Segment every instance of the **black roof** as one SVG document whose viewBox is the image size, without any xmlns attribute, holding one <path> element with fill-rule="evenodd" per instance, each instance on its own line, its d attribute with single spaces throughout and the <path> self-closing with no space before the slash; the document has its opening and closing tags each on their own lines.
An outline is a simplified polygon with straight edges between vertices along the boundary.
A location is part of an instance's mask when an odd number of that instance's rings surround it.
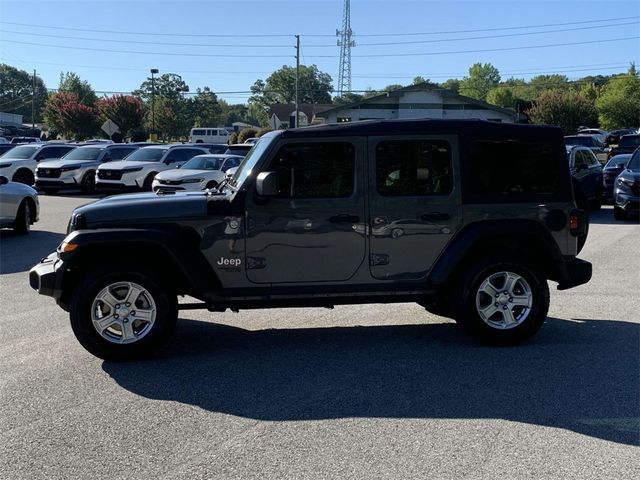
<svg viewBox="0 0 640 480">
<path fill-rule="evenodd" d="M 326 124 L 286 130 L 282 133 L 282 138 L 344 136 L 354 136 L 414 134 L 429 134 L 436 133 L 443 134 L 504 135 L 541 135 L 562 136 L 562 131 L 559 127 L 500 123 L 482 120 L 453 120 L 425 119 L 403 120 L 393 119 L 391 120 L 368 120 L 345 123 Z"/>
</svg>

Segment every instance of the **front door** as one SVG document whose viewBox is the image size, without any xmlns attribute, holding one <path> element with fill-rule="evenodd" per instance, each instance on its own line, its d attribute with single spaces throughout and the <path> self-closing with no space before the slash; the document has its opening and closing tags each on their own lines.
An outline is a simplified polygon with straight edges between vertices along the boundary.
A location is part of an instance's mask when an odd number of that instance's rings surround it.
<svg viewBox="0 0 640 480">
<path fill-rule="evenodd" d="M 370 256 L 369 260 L 371 275 L 376 279 L 419 280 L 425 277 L 435 261 L 460 225 L 460 207 L 459 190 L 454 188 L 454 179 L 458 176 L 452 160 L 457 153 L 457 139 L 453 136 L 441 136 L 400 137 L 373 137 L 369 138 L 370 204 L 369 226 Z"/>
<path fill-rule="evenodd" d="M 364 261 L 365 251 L 365 236 L 359 229 L 365 217 L 364 190 L 363 139 L 350 137 L 316 141 L 287 141 L 281 143 L 261 170 L 278 172 L 279 193 L 276 197 L 260 198 L 253 192 L 249 192 L 246 203 L 246 271 L 249 280 L 255 283 L 328 282 L 342 282 L 352 277 Z"/>
</svg>

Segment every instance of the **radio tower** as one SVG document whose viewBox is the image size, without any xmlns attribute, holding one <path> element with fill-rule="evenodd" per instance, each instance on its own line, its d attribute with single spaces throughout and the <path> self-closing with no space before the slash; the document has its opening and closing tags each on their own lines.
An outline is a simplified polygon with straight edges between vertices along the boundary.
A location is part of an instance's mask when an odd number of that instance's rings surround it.
<svg viewBox="0 0 640 480">
<path fill-rule="evenodd" d="M 340 48 L 340 59 L 338 85 L 338 95 L 340 96 L 351 91 L 351 48 L 356 45 L 352 38 L 353 33 L 350 26 L 350 0 L 344 0 L 343 18 L 342 25 L 342 30 L 336 30 L 336 36 L 339 37 L 337 44 Z"/>
</svg>

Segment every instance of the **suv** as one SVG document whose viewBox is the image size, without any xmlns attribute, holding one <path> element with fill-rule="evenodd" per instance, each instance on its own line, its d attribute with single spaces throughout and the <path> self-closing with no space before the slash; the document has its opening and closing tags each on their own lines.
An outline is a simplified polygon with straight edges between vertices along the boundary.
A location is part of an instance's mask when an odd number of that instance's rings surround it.
<svg viewBox="0 0 640 480">
<path fill-rule="evenodd" d="M 589 210 L 597 210 L 601 208 L 603 197 L 603 168 L 590 148 L 575 146 L 567 146 L 567 155 L 571 173 L 579 186 L 589 205 Z"/>
<path fill-rule="evenodd" d="M 40 163 L 36 169 L 36 178 L 35 183 L 37 187 L 48 193 L 54 193 L 61 189 L 71 189 L 80 188 L 83 193 L 93 193 L 95 189 L 95 171 L 102 163 L 111 161 L 120 160 L 139 148 L 135 145 L 121 144 L 94 144 L 81 146 L 70 152 L 58 160 L 44 161 Z"/>
<path fill-rule="evenodd" d="M 610 149 L 608 153 L 608 158 L 611 158 L 616 155 L 628 153 L 630 154 L 634 152 L 640 145 L 640 134 L 621 135 L 618 145 Z"/>
<path fill-rule="evenodd" d="M 211 153 L 207 147 L 191 146 L 178 144 L 176 145 L 166 145 L 146 146 L 129 155 L 125 160 L 102 165 L 96 170 L 96 187 L 100 190 L 151 190 L 153 181 L 156 174 L 162 171 L 178 167 L 196 155 Z"/>
<path fill-rule="evenodd" d="M 452 317 L 477 340 L 494 344 L 517 344 L 534 334 L 545 321 L 549 305 L 548 279 L 562 290 L 589 282 L 592 264 L 577 258 L 579 237 L 586 235 L 586 213 L 576 207 L 561 129 L 552 127 L 499 124 L 484 121 L 388 120 L 324 125 L 266 133 L 242 162 L 233 176 L 214 191 L 113 196 L 76 209 L 70 218 L 68 234 L 57 250 L 30 270 L 30 285 L 40 293 L 54 298 L 70 315 L 71 326 L 79 342 L 92 354 L 109 360 L 145 357 L 167 339 L 181 309 L 201 308 L 216 311 L 278 307 L 331 307 L 338 304 L 416 302 L 435 314 Z M 401 235 L 375 235 L 385 227 L 404 230 Z M 177 295 L 193 296 L 199 303 L 177 303 Z"/>
<path fill-rule="evenodd" d="M 640 211 L 640 148 L 635 150 L 625 168 L 615 180 L 614 193 L 614 218 L 617 220 L 622 220 L 627 218 L 627 214 L 639 215 Z"/>
<path fill-rule="evenodd" d="M 55 143 L 51 144 L 39 143 L 30 143 L 32 144 L 17 145 L 0 157 L 0 174 L 15 182 L 23 183 L 27 185 L 33 185 L 35 180 L 35 173 L 36 167 L 41 160 L 50 159 L 56 159 L 60 158 L 76 148 L 76 145 L 63 144 Z"/>
</svg>

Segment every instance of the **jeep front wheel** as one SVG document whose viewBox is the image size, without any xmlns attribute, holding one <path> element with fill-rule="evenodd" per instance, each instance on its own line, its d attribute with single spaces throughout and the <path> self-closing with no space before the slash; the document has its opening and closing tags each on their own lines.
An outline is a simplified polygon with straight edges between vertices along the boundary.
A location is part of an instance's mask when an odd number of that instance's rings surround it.
<svg viewBox="0 0 640 480">
<path fill-rule="evenodd" d="M 549 292 L 546 280 L 527 267 L 516 262 L 482 260 L 472 266 L 465 280 L 460 287 L 458 302 L 459 308 L 455 320 L 471 335 L 482 343 L 505 345 L 515 344 L 525 340 L 537 332 L 545 321 L 549 305 Z"/>
<path fill-rule="evenodd" d="M 71 326 L 76 337 L 85 349 L 99 358 L 118 361 L 138 359 L 147 357 L 165 341 L 175 324 L 177 317 L 177 307 L 176 296 L 171 294 L 167 289 L 156 282 L 151 274 L 113 269 L 92 275 L 82 280 L 71 298 L 70 309 Z"/>
</svg>

